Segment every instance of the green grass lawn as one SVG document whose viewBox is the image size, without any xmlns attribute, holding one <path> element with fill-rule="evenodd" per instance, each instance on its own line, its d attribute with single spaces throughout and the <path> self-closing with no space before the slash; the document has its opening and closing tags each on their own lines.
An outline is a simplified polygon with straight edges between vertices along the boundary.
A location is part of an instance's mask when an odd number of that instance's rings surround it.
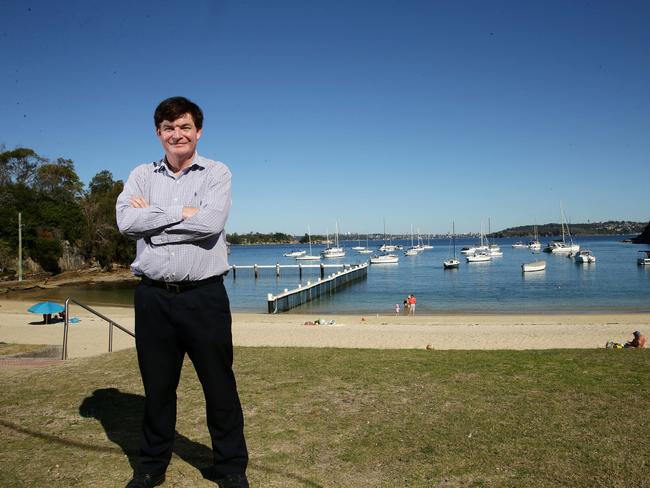
<svg viewBox="0 0 650 488">
<path fill-rule="evenodd" d="M 313 349 L 291 348 L 237 348 L 235 353 L 238 382 L 245 415 L 250 458 L 249 477 L 254 487 L 463 487 L 476 486 L 549 487 L 627 487 L 650 486 L 650 429 L 650 354 L 645 350 L 460 351 Z M 133 349 L 93 358 L 72 360 L 60 365 L 30 369 L 3 367 L 0 371 L 0 432 L 0 486 L 5 487 L 120 487 L 128 481 L 136 458 L 143 394 Z M 203 479 L 198 469 L 211 460 L 202 393 L 191 364 L 186 363 L 178 393 L 179 400 L 176 448 L 165 487 L 216 486 Z"/>
</svg>

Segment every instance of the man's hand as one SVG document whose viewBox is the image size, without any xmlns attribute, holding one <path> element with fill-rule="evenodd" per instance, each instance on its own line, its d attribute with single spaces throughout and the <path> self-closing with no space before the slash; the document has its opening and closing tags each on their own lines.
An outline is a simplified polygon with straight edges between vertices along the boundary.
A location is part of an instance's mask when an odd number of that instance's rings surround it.
<svg viewBox="0 0 650 488">
<path fill-rule="evenodd" d="M 183 221 L 189 218 L 190 218 L 196 214 L 199 210 L 198 208 L 190 207 L 183 207 L 182 214 Z"/>
<path fill-rule="evenodd" d="M 149 206 L 146 200 L 142 197 L 130 197 L 129 199 L 129 203 L 131 207 L 136 208 L 146 208 Z"/>
</svg>

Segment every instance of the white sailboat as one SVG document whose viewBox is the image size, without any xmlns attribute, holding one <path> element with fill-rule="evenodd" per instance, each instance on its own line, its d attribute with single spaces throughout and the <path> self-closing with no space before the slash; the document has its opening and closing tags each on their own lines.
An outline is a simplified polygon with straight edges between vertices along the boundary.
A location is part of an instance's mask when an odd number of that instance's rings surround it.
<svg viewBox="0 0 650 488">
<path fill-rule="evenodd" d="M 483 225 L 481 222 L 480 241 L 479 246 L 473 248 L 473 253 L 466 253 L 466 260 L 468 263 L 475 262 L 484 262 L 491 261 L 492 258 L 488 244 L 486 243 L 486 239 L 483 230 Z M 461 253 L 463 252 L 461 249 Z"/>
<path fill-rule="evenodd" d="M 358 234 L 358 245 L 351 248 L 352 250 L 359 251 L 363 250 L 367 248 L 367 246 L 365 247 L 361 245 L 361 240 Z"/>
<path fill-rule="evenodd" d="M 574 243 L 569 230 L 568 224 L 562 207 L 561 208 L 561 222 L 562 240 L 556 240 L 550 241 L 544 251 L 547 252 L 557 254 L 574 254 L 580 251 L 580 246 Z M 567 235 L 569 241 L 567 243 Z"/>
<path fill-rule="evenodd" d="M 430 234 L 427 234 L 427 244 L 421 244 L 421 247 L 425 250 L 435 249 L 434 248 L 434 246 L 430 244 Z"/>
<path fill-rule="evenodd" d="M 443 262 L 444 269 L 454 269 L 459 267 L 460 261 L 456 258 L 455 245 L 455 222 L 452 222 L 452 233 L 453 253 L 453 257 L 449 257 L 448 259 Z"/>
<path fill-rule="evenodd" d="M 322 251 L 321 250 L 321 255 L 325 258 L 339 258 L 345 256 L 345 250 L 341 247 L 339 247 L 339 238 L 338 221 L 336 222 L 335 247 L 328 247 Z M 329 241 L 329 235 L 328 238 Z"/>
<path fill-rule="evenodd" d="M 380 246 L 378 250 L 383 253 L 387 253 L 397 251 L 395 250 L 401 249 L 401 246 L 395 245 L 391 243 L 386 244 L 386 227 L 385 218 L 384 221 L 384 243 Z"/>
<path fill-rule="evenodd" d="M 367 234 L 366 241 L 366 246 L 364 247 L 362 246 L 356 250 L 360 254 L 371 254 L 373 251 L 369 248 L 368 241 L 368 236 Z"/>
<path fill-rule="evenodd" d="M 296 260 L 305 261 L 310 261 L 319 260 L 322 258 L 318 255 L 312 255 L 312 251 L 311 238 L 310 229 L 308 226 L 308 232 L 309 250 L 309 254 L 305 254 L 295 257 Z"/>
<path fill-rule="evenodd" d="M 411 246 L 403 253 L 407 256 L 417 256 L 420 251 L 424 250 L 419 246 L 415 246 L 414 243 L 413 228 L 411 224 Z"/>
<path fill-rule="evenodd" d="M 533 232 L 533 240 L 531 240 L 528 244 L 528 248 L 532 251 L 540 251 L 541 249 L 541 243 L 539 240 L 537 230 L 537 226 L 535 222 Z"/>
</svg>

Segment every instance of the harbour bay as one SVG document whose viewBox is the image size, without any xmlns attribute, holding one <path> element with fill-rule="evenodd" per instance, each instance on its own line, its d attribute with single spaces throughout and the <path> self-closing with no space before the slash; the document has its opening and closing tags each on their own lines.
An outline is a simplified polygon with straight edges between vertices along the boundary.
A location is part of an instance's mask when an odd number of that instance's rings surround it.
<svg viewBox="0 0 650 488">
<path fill-rule="evenodd" d="M 412 256 L 400 255 L 399 263 L 390 265 L 371 265 L 366 279 L 351 284 L 330 296 L 323 296 L 287 313 L 330 314 L 389 314 L 409 294 L 414 293 L 418 299 L 417 314 L 534 313 L 644 312 L 650 310 L 650 269 L 636 265 L 638 251 L 647 248 L 622 242 L 624 236 L 581 237 L 578 241 L 582 248 L 590 248 L 598 262 L 590 264 L 576 264 L 574 260 L 561 255 L 541 253 L 532 254 L 528 249 L 513 249 L 514 237 L 495 240 L 504 254 L 484 263 L 468 263 L 462 258 L 459 269 L 444 270 L 442 263 L 450 254 L 449 239 L 435 239 L 431 241 L 433 248 Z M 317 280 L 320 276 L 319 268 L 304 268 L 301 280 L 297 269 L 281 268 L 279 277 L 274 269 L 260 269 L 257 280 L 251 269 L 238 269 L 235 280 L 231 271 L 225 282 L 234 312 L 265 312 L 267 293 L 275 294 Z M 71 296 L 88 303 L 131 306 L 134 282 L 69 285 L 30 293 L 30 297 L 38 297 L 61 300 Z M 230 265 L 276 265 L 297 264 L 294 259 L 281 256 L 289 250 L 307 248 L 301 245 L 232 246 Z M 321 260 L 325 264 L 354 264 L 367 261 L 368 257 L 351 249 L 357 241 L 341 241 L 346 257 Z M 535 273 L 521 273 L 521 263 L 543 258 L 547 264 L 546 271 Z M 456 248 L 475 244 L 475 239 L 457 239 Z M 382 242 L 372 240 L 369 245 L 376 249 Z M 314 254 L 320 252 L 324 246 L 313 246 Z M 406 248 L 410 242 L 399 241 Z M 327 274 L 335 271 L 328 268 Z"/>
</svg>

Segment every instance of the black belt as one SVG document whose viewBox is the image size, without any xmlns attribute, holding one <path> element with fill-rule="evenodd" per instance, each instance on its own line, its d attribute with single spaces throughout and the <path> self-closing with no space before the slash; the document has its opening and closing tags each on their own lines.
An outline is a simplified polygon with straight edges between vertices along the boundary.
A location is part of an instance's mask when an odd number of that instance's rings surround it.
<svg viewBox="0 0 650 488">
<path fill-rule="evenodd" d="M 193 281 L 170 282 L 153 280 L 145 276 L 142 277 L 142 283 L 147 285 L 165 289 L 168 291 L 178 293 L 203 286 L 208 284 L 217 283 L 223 283 L 223 275 L 219 275 L 201 280 Z"/>
</svg>

